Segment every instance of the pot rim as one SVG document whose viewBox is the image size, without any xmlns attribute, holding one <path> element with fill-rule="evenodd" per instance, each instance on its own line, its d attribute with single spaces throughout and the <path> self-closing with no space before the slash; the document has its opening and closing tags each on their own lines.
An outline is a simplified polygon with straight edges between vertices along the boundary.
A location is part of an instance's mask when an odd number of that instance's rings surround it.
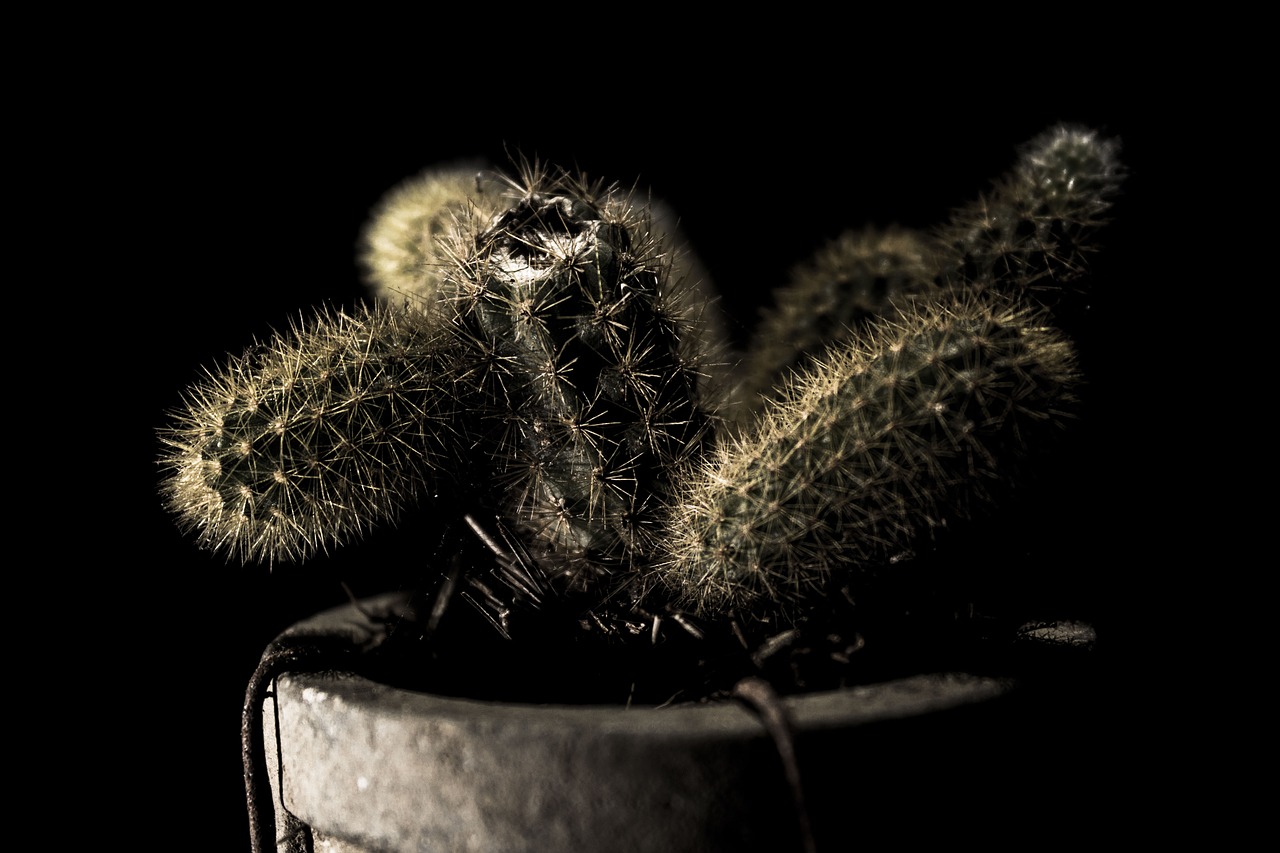
<svg viewBox="0 0 1280 853">
<path fill-rule="evenodd" d="M 591 720 L 602 720 L 621 729 L 634 728 L 635 718 L 645 711 L 660 711 L 674 729 L 697 725 L 743 734 L 760 730 L 758 720 L 735 702 L 726 700 L 672 705 L 598 703 L 588 704 L 521 702 L 467 698 L 387 685 L 350 670 L 334 669 L 319 673 L 291 673 L 283 677 L 314 693 L 371 708 L 389 703 L 404 713 L 426 713 L 465 717 L 481 714 L 496 720 L 507 714 L 526 715 L 534 712 L 548 720 L 559 720 L 570 725 L 582 725 Z M 1016 688 L 1014 678 L 985 676 L 959 671 L 941 671 L 781 697 L 797 728 L 823 728 L 914 716 L 998 698 Z M 409 602 L 408 593 L 392 592 L 327 609 L 293 625 L 276 639 L 275 646 L 300 638 L 332 638 L 356 647 L 365 647 L 377 641 L 383 630 L 386 616 L 400 612 Z"/>
</svg>

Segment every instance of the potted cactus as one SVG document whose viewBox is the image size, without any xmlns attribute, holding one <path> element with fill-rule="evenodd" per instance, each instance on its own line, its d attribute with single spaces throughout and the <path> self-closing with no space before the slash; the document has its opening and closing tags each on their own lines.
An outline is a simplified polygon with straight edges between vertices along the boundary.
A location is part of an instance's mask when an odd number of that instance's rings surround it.
<svg viewBox="0 0 1280 853">
<path fill-rule="evenodd" d="M 815 793 L 794 748 L 831 723 L 833 700 L 850 726 L 992 703 L 1026 681 L 1029 662 L 1065 674 L 1056 650 L 1089 648 L 1090 626 L 1017 611 L 990 591 L 1018 550 L 978 562 L 974 542 L 986 525 L 1002 524 L 1070 441 L 1082 376 L 1068 321 L 1122 177 L 1117 142 L 1085 128 L 1058 125 L 1025 145 L 1014 168 L 985 195 L 930 232 L 869 229 L 845 233 L 795 269 L 741 352 L 729 341 L 709 279 L 669 210 L 641 193 L 534 162 L 517 162 L 508 175 L 468 166 L 437 166 L 389 193 L 365 229 L 363 262 L 376 298 L 358 311 L 321 311 L 208 373 L 162 430 L 165 502 L 200 545 L 245 562 L 302 562 L 391 524 L 422 530 L 422 554 L 402 594 L 363 602 L 285 633 L 265 654 L 246 701 L 245 751 L 253 834 L 260 849 L 324 839 L 365 849 L 440 843 L 452 849 L 671 848 L 674 836 L 629 831 L 595 816 L 619 811 L 557 781 L 532 800 L 524 764 L 549 768 L 580 737 L 588 758 L 668 753 L 610 746 L 620 726 L 729 729 L 754 758 L 739 761 L 718 750 L 691 753 L 730 776 L 760 765 L 762 741 L 775 748 L 773 791 L 796 821 L 772 832 L 749 822 L 758 802 L 725 811 L 725 786 L 699 781 L 653 801 L 654 786 L 604 785 L 629 775 L 615 763 L 587 772 L 575 752 L 564 771 L 638 805 L 641 824 L 668 813 L 689 850 L 714 841 L 731 849 L 814 846 L 832 828 L 810 813 L 834 798 Z M 306 731 L 384 732 L 407 718 L 415 719 L 406 743 L 430 739 L 436 791 L 422 791 L 425 819 L 409 828 L 387 801 L 354 830 L 320 825 L 301 773 L 287 764 Z M 441 774 L 442 762 L 481 762 L 482 749 L 449 740 L 471 718 L 473 740 L 549 744 L 505 768 L 517 791 L 491 800 L 519 813 L 498 824 L 482 806 L 493 786 L 439 793 L 470 774 Z M 367 707 L 373 716 L 341 730 L 337 708 Z M 587 723 L 564 710 L 574 705 L 620 716 Z M 343 765 L 361 792 L 382 782 Z M 493 716 L 496 702 L 517 709 L 516 722 Z M 261 726 L 267 689 L 276 726 Z M 578 802 L 581 819 L 555 822 Z M 755 723 L 708 715 L 746 712 Z M 664 728 L 656 743 L 685 742 Z M 318 723 L 308 709 L 338 714 Z"/>
</svg>

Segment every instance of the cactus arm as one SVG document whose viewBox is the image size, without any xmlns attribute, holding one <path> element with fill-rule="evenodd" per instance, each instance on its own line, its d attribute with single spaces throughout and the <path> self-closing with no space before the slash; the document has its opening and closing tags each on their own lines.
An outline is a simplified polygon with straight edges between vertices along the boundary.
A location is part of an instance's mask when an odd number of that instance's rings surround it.
<svg viewBox="0 0 1280 853">
<path fill-rule="evenodd" d="M 665 555 L 655 565 L 652 578 L 679 606 L 701 615 L 792 608 L 823 592 L 835 572 L 885 566 L 896 554 L 918 547 L 936 526 L 968 515 L 991 502 L 990 486 L 1010 480 L 1071 411 L 1077 379 L 1074 352 L 1067 339 L 1046 324 L 1042 311 L 999 297 L 954 293 L 940 299 L 912 304 L 897 317 L 872 323 L 864 337 L 833 348 L 824 359 L 800 374 L 753 431 L 722 443 L 715 454 L 686 473 L 687 487 L 672 505 Z"/>
<path fill-rule="evenodd" d="M 244 561 L 303 561 L 397 518 L 402 511 L 460 468 L 460 400 L 451 376 L 453 354 L 435 322 L 421 311 L 379 307 L 350 313 L 326 312 L 232 359 L 194 385 L 161 433 L 162 494 L 182 528 L 194 531 L 199 545 Z"/>
<path fill-rule="evenodd" d="M 393 304 L 409 301 L 420 306 L 430 306 L 438 300 L 441 279 L 449 267 L 449 258 L 444 248 L 448 237 L 460 222 L 472 217 L 491 215 L 503 205 L 503 186 L 477 163 L 464 162 L 428 169 L 396 186 L 381 199 L 361 233 L 359 260 L 365 280 L 378 299 Z"/>
<path fill-rule="evenodd" d="M 1030 292 L 1044 301 L 1054 302 L 1063 287 L 1080 279 L 1087 272 L 1089 256 L 1097 249 L 1096 234 L 1109 220 L 1109 213 L 1125 175 L 1119 159 L 1120 142 L 1090 129 L 1061 124 L 1042 133 L 1022 147 L 1015 167 L 997 182 L 992 190 L 976 201 L 955 211 L 948 222 L 934 231 L 938 282 L 955 287 L 993 287 L 1013 292 Z"/>
</svg>

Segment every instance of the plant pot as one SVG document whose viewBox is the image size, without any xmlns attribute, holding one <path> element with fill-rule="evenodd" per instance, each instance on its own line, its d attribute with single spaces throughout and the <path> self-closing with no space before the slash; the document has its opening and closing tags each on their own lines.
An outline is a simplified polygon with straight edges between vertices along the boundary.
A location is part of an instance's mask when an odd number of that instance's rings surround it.
<svg viewBox="0 0 1280 853">
<path fill-rule="evenodd" d="M 263 730 L 278 849 L 345 851 L 780 851 L 805 849 L 805 834 L 779 748 L 759 715 L 736 701 L 679 707 L 563 706 L 474 701 L 394 688 L 350 672 L 331 670 L 279 674 L 265 702 Z M 1079 679 L 1007 677 L 965 672 L 928 672 L 892 681 L 784 698 L 807 820 L 819 850 L 847 849 L 869 833 L 891 833 L 905 842 L 954 837 L 960 822 L 991 821 L 1013 809 L 1054 819 L 1088 810 L 1091 769 L 1076 751 L 1090 737 L 1080 721 Z M 266 654 L 307 637 L 357 646 L 376 637 L 381 624 L 369 614 L 396 612 L 405 598 L 394 594 L 327 611 L 286 630 Z M 1093 641 L 1087 626 L 1059 627 L 1047 633 L 1023 632 L 1023 643 L 1055 646 L 1058 658 L 1087 656 Z"/>
</svg>

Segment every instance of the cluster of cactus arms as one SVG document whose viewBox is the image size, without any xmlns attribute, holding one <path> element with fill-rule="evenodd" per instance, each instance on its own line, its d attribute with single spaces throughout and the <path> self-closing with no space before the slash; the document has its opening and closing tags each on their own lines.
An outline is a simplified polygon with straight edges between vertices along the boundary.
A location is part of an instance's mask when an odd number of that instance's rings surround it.
<svg viewBox="0 0 1280 853">
<path fill-rule="evenodd" d="M 535 587 L 580 603 L 582 614 L 623 619 L 634 613 L 690 615 L 706 622 L 795 621 L 838 585 L 851 586 L 928 544 L 939 527 L 987 512 L 1072 418 L 1081 376 L 1073 344 L 1054 320 L 1060 295 L 1085 286 L 1089 260 L 1123 178 L 1116 141 L 1091 130 L 1064 124 L 1023 145 L 1015 166 L 985 194 L 930 231 L 884 228 L 850 232 L 829 243 L 782 284 L 743 353 L 729 347 L 709 278 L 663 206 L 630 190 L 527 162 L 508 178 L 464 163 L 429 170 L 388 194 L 364 230 L 362 262 L 376 297 L 368 308 L 324 312 L 213 370 L 190 388 L 162 434 L 163 493 L 170 508 L 203 545 L 242 561 L 301 561 L 417 512 L 465 508 L 482 536 L 501 530 L 505 549 L 538 572 Z"/>
</svg>

